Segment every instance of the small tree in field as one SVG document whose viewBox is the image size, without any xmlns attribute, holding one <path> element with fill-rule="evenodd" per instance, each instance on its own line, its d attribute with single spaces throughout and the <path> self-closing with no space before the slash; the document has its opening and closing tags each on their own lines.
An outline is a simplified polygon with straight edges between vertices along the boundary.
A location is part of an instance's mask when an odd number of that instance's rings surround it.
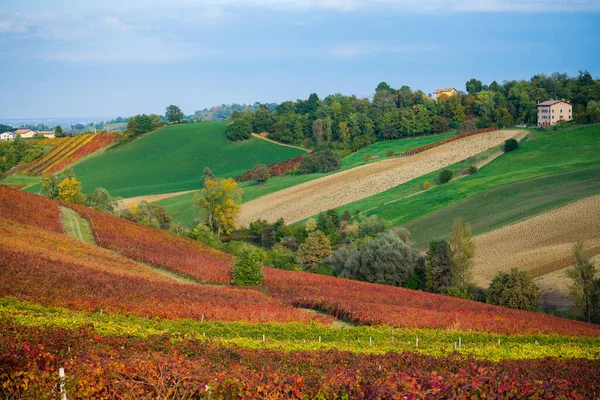
<svg viewBox="0 0 600 400">
<path fill-rule="evenodd" d="M 588 256 L 585 255 L 582 242 L 578 241 L 574 246 L 575 264 L 567 271 L 567 275 L 572 281 L 570 288 L 570 293 L 575 302 L 576 309 L 587 322 L 592 322 L 594 317 L 600 310 L 600 279 L 596 279 L 597 272 L 593 263 Z"/>
<path fill-rule="evenodd" d="M 521 310 L 531 311 L 535 311 L 538 305 L 539 297 L 538 289 L 534 282 L 533 278 L 528 271 L 523 271 L 513 268 L 510 273 L 499 271 L 492 281 L 488 290 L 487 299 L 488 303 Z"/>
<path fill-rule="evenodd" d="M 365 153 L 362 158 L 365 163 L 368 163 L 369 160 L 371 160 L 372 156 L 370 153 Z"/>
<path fill-rule="evenodd" d="M 262 284 L 264 278 L 263 261 L 263 257 L 260 251 L 256 248 L 244 243 L 236 250 L 237 259 L 232 269 L 233 270 L 232 283 L 239 286 L 258 286 Z"/>
<path fill-rule="evenodd" d="M 511 152 L 517 150 L 519 145 L 519 143 L 516 139 L 512 138 L 505 141 L 504 148 L 505 153 Z"/>
<path fill-rule="evenodd" d="M 448 182 L 452 179 L 453 175 L 453 173 L 451 170 L 445 169 L 439 173 L 438 178 L 440 184 L 444 184 Z"/>
<path fill-rule="evenodd" d="M 60 198 L 66 201 L 71 202 L 77 204 L 82 204 L 86 201 L 86 197 L 82 193 L 81 183 L 73 177 L 69 178 L 66 178 L 58 184 L 58 194 Z"/>
<path fill-rule="evenodd" d="M 270 175 L 268 168 L 264 165 L 258 165 L 253 168 L 251 175 L 251 178 L 256 181 L 260 184 L 263 184 L 269 179 Z"/>
<path fill-rule="evenodd" d="M 386 153 L 386 157 L 390 157 L 394 156 L 394 151 L 390 149 L 391 150 L 387 150 Z"/>
</svg>

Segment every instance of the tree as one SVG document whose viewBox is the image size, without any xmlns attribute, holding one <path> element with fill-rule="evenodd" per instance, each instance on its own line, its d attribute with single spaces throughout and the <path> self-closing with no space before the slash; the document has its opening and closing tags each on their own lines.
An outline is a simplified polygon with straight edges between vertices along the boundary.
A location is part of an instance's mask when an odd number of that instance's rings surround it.
<svg viewBox="0 0 600 400">
<path fill-rule="evenodd" d="M 453 175 L 453 173 L 451 170 L 445 169 L 439 172 L 438 179 L 440 183 L 440 184 L 444 184 L 448 182 L 452 179 Z"/>
<path fill-rule="evenodd" d="M 567 270 L 567 276 L 573 281 L 569 288 L 571 296 L 575 302 L 576 308 L 586 322 L 592 322 L 593 318 L 600 310 L 600 280 L 596 279 L 597 272 L 593 263 L 590 259 L 584 252 L 582 242 L 578 241 L 574 246 L 573 251 L 575 259 L 575 264 L 571 268 Z"/>
<path fill-rule="evenodd" d="M 315 169 L 320 172 L 329 172 L 337 170 L 341 167 L 341 159 L 338 153 L 331 150 L 324 150 L 326 151 L 319 152 L 314 156 Z M 303 157 L 306 159 L 311 157 Z"/>
<path fill-rule="evenodd" d="M 466 82 L 466 88 L 467 92 L 471 95 L 475 95 L 480 92 L 482 91 L 483 86 L 481 81 L 474 78 L 473 78 Z"/>
<path fill-rule="evenodd" d="M 521 310 L 532 311 L 536 311 L 539 300 L 539 296 L 538 289 L 534 282 L 533 278 L 528 271 L 523 271 L 513 268 L 510 273 L 499 271 L 497 275 L 493 278 L 487 293 L 487 301 L 488 303 Z"/>
<path fill-rule="evenodd" d="M 83 204 L 86 199 L 82 192 L 81 183 L 77 181 L 75 177 L 66 178 L 58 184 L 58 192 L 59 198 L 68 202 L 79 204 Z"/>
<path fill-rule="evenodd" d="M 252 131 L 252 126 L 250 122 L 244 118 L 239 118 L 241 119 L 236 119 L 227 125 L 226 132 L 227 138 L 233 141 L 237 141 L 250 139 Z"/>
<path fill-rule="evenodd" d="M 341 275 L 343 277 L 367 282 L 385 284 L 396 286 L 402 286 L 407 283 L 414 271 L 419 261 L 419 253 L 405 244 L 401 238 L 392 231 L 388 231 L 378 235 L 375 239 L 367 242 L 359 249 L 352 253 L 345 263 Z"/>
<path fill-rule="evenodd" d="M 317 142 L 317 145 L 320 145 L 322 140 L 323 140 L 324 131 L 324 127 L 323 120 L 321 119 L 317 119 L 313 122 L 312 126 L 312 130 L 313 136 Z"/>
<path fill-rule="evenodd" d="M 473 266 L 474 252 L 474 244 L 472 238 L 472 233 L 470 223 L 463 224 L 463 220 L 459 218 L 454 220 L 450 236 L 450 246 L 452 255 L 454 270 L 454 285 L 462 292 L 466 295 L 466 291 L 471 279 L 471 270 Z"/>
<path fill-rule="evenodd" d="M 165 116 L 168 122 L 173 123 L 177 123 L 184 119 L 184 115 L 180 108 L 174 105 L 170 105 L 166 108 L 165 112 Z"/>
<path fill-rule="evenodd" d="M 127 124 L 127 129 L 135 135 L 140 135 L 151 131 L 155 128 L 154 123 L 151 117 L 145 114 L 140 114 L 142 115 L 137 115 L 130 119 Z"/>
<path fill-rule="evenodd" d="M 598 101 L 590 100 L 587 104 L 586 113 L 587 119 L 592 123 L 600 121 L 600 101 Z"/>
<path fill-rule="evenodd" d="M 57 126 L 56 126 L 54 131 L 56 139 L 57 138 L 65 137 L 66 135 L 63 131 L 62 127 L 59 125 Z"/>
<path fill-rule="evenodd" d="M 228 235 L 235 229 L 236 223 L 241 207 L 241 203 L 242 189 L 238 187 L 236 181 L 230 178 L 224 179 L 214 179 L 209 177 L 205 177 L 203 187 L 201 194 L 196 194 L 196 198 L 200 206 L 206 210 L 206 214 L 207 224 L 213 233 L 215 233 L 218 237 L 222 234 Z"/>
<path fill-rule="evenodd" d="M 443 240 L 434 240 L 429 243 L 429 248 L 425 256 L 426 266 L 426 286 L 427 290 L 438 294 L 443 288 L 452 286 L 454 281 L 453 272 L 453 262 L 451 249 L 447 241 Z"/>
<path fill-rule="evenodd" d="M 332 251 L 329 238 L 324 235 L 322 231 L 317 230 L 310 232 L 306 240 L 299 248 L 296 254 L 296 262 L 303 271 L 314 272 L 319 266 L 320 262 L 332 254 Z"/>
<path fill-rule="evenodd" d="M 85 203 L 85 205 L 91 208 L 101 211 L 105 213 L 113 214 L 117 209 L 120 198 L 115 197 L 111 197 L 110 193 L 105 189 L 100 187 L 95 189 L 93 193 L 89 195 Z"/>
<path fill-rule="evenodd" d="M 459 131 L 460 133 L 469 132 L 473 131 L 477 129 L 475 122 L 472 120 L 466 120 L 462 122 L 461 122 L 459 126 Z"/>
<path fill-rule="evenodd" d="M 373 156 L 369 153 L 365 153 L 362 158 L 364 163 L 368 163 L 372 157 Z"/>
<path fill-rule="evenodd" d="M 345 146 L 347 146 L 349 138 L 350 138 L 350 131 L 346 122 L 340 122 L 339 125 L 339 136 L 342 140 Z"/>
<path fill-rule="evenodd" d="M 282 269 L 287 270 L 292 270 L 295 264 L 294 259 L 294 254 L 291 250 L 284 246 L 280 244 L 275 244 L 271 250 L 268 255 L 269 261 L 269 265 L 274 268 Z"/>
<path fill-rule="evenodd" d="M 511 152 L 517 149 L 518 149 L 519 144 L 517 140 L 513 138 L 506 140 L 504 144 L 504 149 L 505 153 Z"/>
<path fill-rule="evenodd" d="M 316 167 L 314 158 L 309 156 L 304 156 L 301 160 L 299 166 L 298 164 L 297 170 L 299 174 L 307 174 L 312 173 L 316 171 Z"/>
<path fill-rule="evenodd" d="M 262 253 L 255 247 L 245 243 L 242 243 L 236 251 L 237 258 L 232 268 L 232 284 L 240 286 L 260 286 L 264 280 L 263 259 Z"/>
<path fill-rule="evenodd" d="M 260 184 L 263 184 L 269 179 L 270 175 L 269 170 L 266 166 L 261 164 L 254 167 L 251 172 L 251 178 L 256 181 Z"/>
</svg>

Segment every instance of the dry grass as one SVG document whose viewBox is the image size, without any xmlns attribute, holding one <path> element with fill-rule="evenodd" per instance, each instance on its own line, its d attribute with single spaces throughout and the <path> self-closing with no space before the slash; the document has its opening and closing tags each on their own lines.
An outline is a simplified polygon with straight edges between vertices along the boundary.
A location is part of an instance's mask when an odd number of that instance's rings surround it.
<svg viewBox="0 0 600 400">
<path fill-rule="evenodd" d="M 288 223 L 299 221 L 326 210 L 339 207 L 382 192 L 426 174 L 463 160 L 503 143 L 507 139 L 523 134 L 523 131 L 495 131 L 457 140 L 413 156 L 384 160 L 376 163 L 368 164 L 311 181 L 268 195 L 244 204 L 239 222 L 244 225 L 259 218 L 272 222 L 282 217 Z"/>
<path fill-rule="evenodd" d="M 475 282 L 479 285 L 486 287 L 498 271 L 508 271 L 513 267 L 530 271 L 535 277 L 560 270 L 572 264 L 573 260 L 572 250 L 574 242 L 579 239 L 583 240 L 586 251 L 593 255 L 600 254 L 600 196 L 594 196 L 576 202 L 522 222 L 476 237 L 475 242 L 476 249 L 474 275 Z"/>
</svg>

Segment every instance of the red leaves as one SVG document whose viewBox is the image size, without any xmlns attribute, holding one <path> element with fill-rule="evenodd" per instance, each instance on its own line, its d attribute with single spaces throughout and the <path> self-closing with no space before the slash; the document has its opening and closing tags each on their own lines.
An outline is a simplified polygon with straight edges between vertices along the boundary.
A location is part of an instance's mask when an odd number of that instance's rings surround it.
<svg viewBox="0 0 600 400">
<path fill-rule="evenodd" d="M 119 134 L 106 132 L 101 132 L 93 137 L 93 139 L 77 149 L 72 153 L 66 157 L 61 159 L 49 169 L 44 172 L 49 173 L 58 172 L 68 165 L 94 152 L 99 149 L 119 140 Z"/>
<path fill-rule="evenodd" d="M 38 195 L 28 194 L 6 186 L 0 185 L 0 217 L 8 218 L 21 224 L 32 226 L 60 233 L 64 232 L 60 217 L 59 207 L 57 203 Z"/>
<path fill-rule="evenodd" d="M 271 176 L 279 176 L 283 175 L 297 167 L 300 163 L 303 157 L 311 155 L 300 155 L 294 158 L 269 165 L 268 169 Z M 252 171 L 248 171 L 234 179 L 239 182 L 244 182 L 252 179 Z"/>
</svg>

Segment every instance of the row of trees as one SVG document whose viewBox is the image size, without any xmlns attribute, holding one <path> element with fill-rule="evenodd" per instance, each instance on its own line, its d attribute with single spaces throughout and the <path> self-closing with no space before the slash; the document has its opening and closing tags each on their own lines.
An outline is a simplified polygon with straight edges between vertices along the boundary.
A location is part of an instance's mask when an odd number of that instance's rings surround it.
<svg viewBox="0 0 600 400">
<path fill-rule="evenodd" d="M 414 91 L 405 85 L 396 90 L 383 81 L 378 85 L 372 100 L 338 94 L 328 96 L 321 100 L 314 92 L 306 100 L 286 101 L 273 108 L 264 104 L 254 111 L 234 111 L 231 116 L 234 121 L 245 119 L 244 130 L 248 132 L 248 126 L 255 132 L 268 131 L 271 138 L 284 142 L 317 146 L 332 143 L 340 147 L 357 150 L 377 140 L 395 139 L 402 137 L 443 132 L 449 129 L 468 129 L 510 126 L 514 124 L 535 124 L 537 120 L 537 103 L 552 98 L 564 98 L 574 103 L 574 118 L 579 122 L 586 123 L 600 120 L 600 80 L 594 78 L 585 70 L 575 77 L 569 77 L 565 74 L 556 73 L 550 76 L 542 74 L 534 76 L 528 81 L 506 81 L 501 84 L 494 82 L 486 86 L 476 79 L 469 80 L 465 85 L 466 91 L 450 97 L 443 95 L 435 102 L 420 90 Z"/>
<path fill-rule="evenodd" d="M 43 154 L 43 147 L 38 144 L 34 141 L 23 140 L 18 134 L 15 139 L 6 141 L 0 141 L 0 175 L 12 168 L 22 163 L 27 163 L 31 162 Z"/>
</svg>

